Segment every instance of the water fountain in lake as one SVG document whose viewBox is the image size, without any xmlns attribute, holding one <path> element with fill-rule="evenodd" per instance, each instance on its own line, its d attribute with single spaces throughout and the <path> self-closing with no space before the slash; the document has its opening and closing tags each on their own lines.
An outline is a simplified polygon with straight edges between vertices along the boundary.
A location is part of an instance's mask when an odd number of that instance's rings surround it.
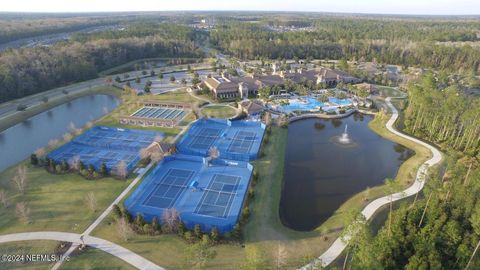
<svg viewBox="0 0 480 270">
<path fill-rule="evenodd" d="M 343 144 L 349 144 L 351 142 L 347 132 L 348 125 L 346 123 L 345 128 L 345 129 L 341 136 L 338 139 L 338 141 Z"/>
<path fill-rule="evenodd" d="M 348 133 L 348 125 L 345 125 L 345 127 L 344 131 L 341 135 L 333 136 L 330 141 L 339 146 L 344 147 L 354 147 L 357 145 L 350 137 Z"/>
</svg>

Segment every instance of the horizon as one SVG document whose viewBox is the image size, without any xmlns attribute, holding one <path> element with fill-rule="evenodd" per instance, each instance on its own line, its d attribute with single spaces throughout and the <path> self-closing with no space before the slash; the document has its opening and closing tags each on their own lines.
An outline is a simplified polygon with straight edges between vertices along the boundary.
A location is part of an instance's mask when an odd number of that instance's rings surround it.
<svg viewBox="0 0 480 270">
<path fill-rule="evenodd" d="M 0 12 L 11 13 L 117 13 L 140 12 L 271 12 L 327 13 L 342 14 L 376 15 L 433 16 L 480 16 L 480 2 L 472 0 L 442 0 L 438 1 L 428 0 L 421 1 L 409 0 L 392 3 L 386 3 L 380 0 L 366 0 L 359 3 L 353 0 L 339 0 L 334 2 L 326 1 L 302 0 L 295 2 L 267 0 L 260 3 L 248 0 L 241 2 L 227 3 L 215 0 L 204 1 L 186 0 L 181 0 L 173 2 L 156 3 L 148 0 L 138 0 L 134 5 L 129 2 L 116 2 L 111 0 L 103 1 L 99 3 L 92 0 L 76 1 L 47 0 L 40 2 L 32 0 L 21 0 L 3 3 Z"/>
</svg>

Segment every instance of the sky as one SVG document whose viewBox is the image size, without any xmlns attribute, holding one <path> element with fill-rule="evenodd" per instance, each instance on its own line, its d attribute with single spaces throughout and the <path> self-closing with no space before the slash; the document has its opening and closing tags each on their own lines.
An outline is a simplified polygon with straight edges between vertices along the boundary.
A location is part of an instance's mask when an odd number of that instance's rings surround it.
<svg viewBox="0 0 480 270">
<path fill-rule="evenodd" d="M 435 15 L 480 15 L 480 0 L 232 0 L 133 0 L 17 0 L 0 0 L 0 11 L 41 12 L 93 12 L 116 11 L 161 11 L 184 10 L 249 10 L 272 11 L 302 11 L 325 12 L 364 13 L 391 14 L 412 14 Z"/>
</svg>

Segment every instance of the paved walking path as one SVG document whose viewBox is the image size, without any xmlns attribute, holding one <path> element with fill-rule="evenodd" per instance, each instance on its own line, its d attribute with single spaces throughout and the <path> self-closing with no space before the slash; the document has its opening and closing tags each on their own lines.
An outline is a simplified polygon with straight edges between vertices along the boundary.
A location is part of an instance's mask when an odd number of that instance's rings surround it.
<svg viewBox="0 0 480 270">
<path fill-rule="evenodd" d="M 112 210 L 114 205 L 119 203 L 142 178 L 147 171 L 152 167 L 153 163 L 150 163 L 130 184 L 107 208 L 84 232 L 82 235 L 86 244 L 89 245 L 85 240 L 89 235 L 108 215 Z M 74 251 L 78 248 L 80 244 L 78 242 L 68 241 L 72 243 L 71 247 L 67 250 L 63 256 L 67 257 L 71 255 L 73 251 Z M 64 261 L 58 261 L 50 270 L 58 270 Z M 138 257 L 143 258 L 138 255 L 134 253 L 129 251 L 131 253 Z M 116 256 L 115 254 L 119 255 L 123 254 L 118 252 L 112 255 Z M 124 258 L 120 257 L 120 258 L 126 261 Z M 143 269 L 142 267 L 138 269 Z M 104 251 L 108 252 L 107 250 Z M 79 242 L 82 243 L 82 241 Z"/>
<path fill-rule="evenodd" d="M 387 97 L 386 103 L 392 112 L 392 115 L 386 124 L 386 128 L 391 132 L 401 137 L 409 140 L 428 148 L 432 153 L 432 157 L 421 165 L 417 172 L 415 182 L 410 187 L 403 191 L 379 198 L 373 201 L 366 206 L 361 213 L 365 216 L 366 220 L 369 220 L 375 213 L 381 207 L 388 204 L 392 201 L 396 201 L 416 194 L 421 191 L 425 183 L 425 178 L 428 168 L 437 164 L 442 160 L 442 153 L 434 147 L 422 141 L 399 132 L 393 128 L 393 126 L 399 115 L 397 110 L 390 101 L 391 99 Z M 319 257 L 312 262 L 300 268 L 304 270 L 320 266 L 325 267 L 332 263 L 343 251 L 346 247 L 351 236 L 347 235 L 342 238 L 337 238 L 330 248 Z"/>
<path fill-rule="evenodd" d="M 33 232 L 9 234 L 0 236 L 0 243 L 5 243 L 19 241 L 45 240 L 62 241 L 71 242 L 77 245 L 84 243 L 89 246 L 102 250 L 121 259 L 139 269 L 158 270 L 165 270 L 165 269 L 127 249 L 111 242 L 103 239 L 87 235 L 83 236 L 83 241 L 80 239 L 81 235 L 76 233 L 41 231 L 43 232 Z"/>
</svg>

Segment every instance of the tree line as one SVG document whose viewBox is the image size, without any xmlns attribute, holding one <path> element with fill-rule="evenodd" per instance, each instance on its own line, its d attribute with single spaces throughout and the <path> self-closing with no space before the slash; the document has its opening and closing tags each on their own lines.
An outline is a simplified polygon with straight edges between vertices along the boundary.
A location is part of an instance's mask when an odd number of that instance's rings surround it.
<svg viewBox="0 0 480 270">
<path fill-rule="evenodd" d="M 410 84 L 407 88 L 409 94 L 408 107 L 405 111 L 405 131 L 411 134 L 438 144 L 446 148 L 452 149 L 463 152 L 471 156 L 480 158 L 480 98 L 463 95 L 456 85 L 452 85 L 439 90 L 440 86 L 433 74 L 427 74 L 419 84 Z"/>
<path fill-rule="evenodd" d="M 203 57 L 203 52 L 197 48 L 193 41 L 186 38 L 178 39 L 163 35 L 154 35 L 143 37 L 122 37 L 115 39 L 97 39 L 84 42 L 72 42 L 62 43 L 49 47 L 41 47 L 10 50 L 0 54 L 0 102 L 4 102 L 9 100 L 26 96 L 71 83 L 82 81 L 95 78 L 99 72 L 130 61 L 142 58 L 165 57 Z"/>
<path fill-rule="evenodd" d="M 445 160 L 442 166 L 430 169 L 425 181 L 426 187 L 422 193 L 407 201 L 401 202 L 397 210 L 393 210 L 391 204 L 386 224 L 375 233 L 365 222 L 356 222 L 347 230 L 357 232 L 350 243 L 342 264 L 351 269 L 478 269 L 480 265 L 480 258 L 478 254 L 480 246 L 480 200 L 477 195 L 480 190 L 480 172 L 479 151 L 480 147 L 479 98 L 464 95 L 456 85 L 448 85 L 448 80 L 432 73 L 428 73 L 417 83 L 406 86 L 409 96 L 404 113 L 404 121 L 399 124 L 404 131 L 425 140 L 439 144 L 445 152 Z M 387 195 L 398 190 L 392 188 L 387 188 Z M 387 187 L 394 185 L 393 181 L 387 181 Z M 359 215 L 353 214 L 355 220 Z M 423 196 L 422 200 L 417 199 Z"/>
<path fill-rule="evenodd" d="M 367 20 L 368 24 L 361 20 L 345 20 L 335 19 L 332 23 L 317 27 L 314 31 L 288 32 L 272 32 L 265 29 L 261 24 L 249 23 L 224 24 L 218 27 L 218 31 L 210 32 L 210 42 L 217 48 L 240 59 L 290 59 L 294 58 L 339 59 L 345 58 L 353 60 L 373 61 L 408 66 L 414 66 L 446 69 L 452 71 L 465 70 L 478 72 L 480 65 L 480 48 L 468 45 L 450 46 L 436 42 L 438 41 L 437 35 L 442 36 L 448 41 L 465 40 L 477 40 L 476 33 L 465 26 L 467 32 L 466 37 L 461 38 L 453 37 L 449 38 L 446 32 L 456 35 L 456 29 L 461 27 L 447 25 L 440 29 L 430 28 L 419 22 L 404 23 L 399 25 L 400 30 L 393 27 L 385 27 L 383 21 L 373 22 Z M 436 30 L 431 33 L 418 30 L 423 28 Z M 378 34 L 369 34 L 370 29 Z M 423 37 L 423 39 L 416 38 L 416 36 Z M 475 38 L 471 36 L 474 32 Z M 360 27 L 364 24 L 365 28 Z"/>
<path fill-rule="evenodd" d="M 111 25 L 125 19 L 97 16 L 77 16 L 69 17 L 57 16 L 50 14 L 48 17 L 40 15 L 36 16 L 31 14 L 23 16 L 6 16 L 9 14 L 2 14 L 2 19 L 0 19 L 0 44 L 24 38 L 67 32 L 76 31 L 87 28 L 96 26 Z"/>
<path fill-rule="evenodd" d="M 367 225 L 357 222 L 354 229 L 358 232 L 348 246 L 348 254 L 343 263 L 351 269 L 478 269 L 480 265 L 480 259 L 477 254 L 480 243 L 480 201 L 477 195 L 480 190 L 480 169 L 477 162 L 472 166 L 472 160 L 462 155 L 451 154 L 448 158 L 446 170 L 442 173 L 433 173 L 428 177 L 424 200 L 404 202 L 388 217 L 390 226 L 383 226 L 374 237 Z"/>
</svg>

